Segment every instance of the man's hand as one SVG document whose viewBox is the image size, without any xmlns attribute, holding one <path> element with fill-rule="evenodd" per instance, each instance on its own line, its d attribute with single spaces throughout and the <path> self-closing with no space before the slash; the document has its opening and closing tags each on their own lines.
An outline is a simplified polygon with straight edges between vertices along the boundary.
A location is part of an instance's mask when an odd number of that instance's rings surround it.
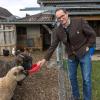
<svg viewBox="0 0 100 100">
<path fill-rule="evenodd" d="M 45 58 L 44 60 L 43 58 L 42 60 L 37 62 L 38 65 L 43 66 L 46 62 Z"/>
<path fill-rule="evenodd" d="M 86 47 L 86 51 L 89 51 L 89 47 Z"/>
</svg>

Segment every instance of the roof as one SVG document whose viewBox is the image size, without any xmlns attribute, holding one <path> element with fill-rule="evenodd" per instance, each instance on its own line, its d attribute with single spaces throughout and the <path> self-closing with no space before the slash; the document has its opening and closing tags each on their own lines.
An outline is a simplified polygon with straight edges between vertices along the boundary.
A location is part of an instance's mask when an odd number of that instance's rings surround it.
<svg viewBox="0 0 100 100">
<path fill-rule="evenodd" d="M 39 14 L 31 15 L 26 16 L 26 17 L 15 20 L 10 21 L 6 22 L 8 21 L 4 21 L 0 22 L 0 23 L 5 24 L 51 24 L 55 21 L 52 19 L 54 19 L 53 15 L 50 14 L 40 13 Z"/>
<path fill-rule="evenodd" d="M 26 22 L 24 21 L 29 22 L 51 22 L 53 20 L 53 16 L 50 14 L 38 13 L 40 14 L 38 14 L 27 16 L 18 20 L 18 21 L 22 22 L 20 21 Z"/>
<path fill-rule="evenodd" d="M 72 3 L 76 3 L 74 2 L 81 3 L 87 3 L 85 2 L 94 3 L 100 3 L 100 0 L 38 0 L 37 2 L 41 4 L 42 3 L 70 3 L 68 2 Z"/>
<path fill-rule="evenodd" d="M 47 10 L 48 8 L 50 10 L 51 8 L 51 11 L 56 9 L 59 8 L 63 8 L 67 9 L 70 13 L 72 15 L 76 15 L 74 16 L 80 15 L 84 15 L 82 16 L 87 15 L 99 15 L 100 17 L 100 0 L 38 0 L 38 2 L 41 6 L 40 11 L 41 9 L 41 8 L 45 10 L 47 6 Z M 43 8 L 44 6 L 45 8 Z"/>
<path fill-rule="evenodd" d="M 12 16 L 12 15 L 7 9 L 0 7 L 0 17 L 4 18 Z"/>
</svg>

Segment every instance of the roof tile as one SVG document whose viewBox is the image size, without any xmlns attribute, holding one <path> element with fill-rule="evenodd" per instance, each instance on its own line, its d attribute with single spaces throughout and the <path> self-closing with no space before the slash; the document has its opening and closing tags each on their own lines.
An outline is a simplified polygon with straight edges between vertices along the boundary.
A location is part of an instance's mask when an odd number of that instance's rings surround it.
<svg viewBox="0 0 100 100">
<path fill-rule="evenodd" d="M 52 21 L 53 20 L 53 16 L 50 14 L 44 14 L 40 13 L 35 15 L 30 15 L 30 16 L 19 19 L 18 21 L 22 21 L 33 22 L 45 22 Z"/>
</svg>

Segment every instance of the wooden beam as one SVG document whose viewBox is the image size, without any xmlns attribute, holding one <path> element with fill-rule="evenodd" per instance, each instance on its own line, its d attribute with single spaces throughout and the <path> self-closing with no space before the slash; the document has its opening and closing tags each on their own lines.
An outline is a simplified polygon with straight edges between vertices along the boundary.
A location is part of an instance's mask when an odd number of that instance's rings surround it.
<svg viewBox="0 0 100 100">
<path fill-rule="evenodd" d="M 41 25 L 50 33 L 48 34 L 52 34 L 52 30 L 46 25 L 45 24 Z"/>
<path fill-rule="evenodd" d="M 14 29 L 7 29 L 3 30 L 0 30 L 0 32 L 12 32 L 16 30 Z"/>
<path fill-rule="evenodd" d="M 100 16 L 78 16 L 75 18 L 80 18 L 78 17 L 85 18 L 83 19 L 90 21 L 88 20 L 92 21 L 90 20 L 95 21 L 100 20 Z"/>
</svg>

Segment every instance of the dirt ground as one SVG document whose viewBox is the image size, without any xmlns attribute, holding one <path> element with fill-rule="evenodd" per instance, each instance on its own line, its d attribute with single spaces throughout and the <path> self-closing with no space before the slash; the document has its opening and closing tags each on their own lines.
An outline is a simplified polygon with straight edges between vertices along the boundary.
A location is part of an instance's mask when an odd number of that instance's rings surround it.
<svg viewBox="0 0 100 100">
<path fill-rule="evenodd" d="M 56 67 L 54 66 L 50 68 L 45 65 L 46 66 L 43 66 L 39 72 L 35 73 L 30 76 L 29 76 L 25 79 L 21 85 L 17 85 L 17 86 L 14 92 L 13 100 L 56 100 L 60 99 L 58 97 L 59 90 L 58 89 L 58 71 Z M 6 72 L 11 68 L 7 65 L 11 64 L 11 61 L 15 58 L 11 56 L 10 57 L 6 57 L 0 56 L 0 61 L 4 61 L 1 63 L 0 64 L 0 70 L 1 70 L 0 74 L 2 74 L 1 76 L 5 74 L 6 74 Z M 33 63 L 35 63 L 39 60 L 42 59 L 44 53 L 38 52 L 40 51 L 35 51 L 33 54 Z M 5 62 L 6 62 L 6 64 L 2 63 Z M 9 63 L 9 64 L 7 63 L 8 61 Z M 3 67 L 5 68 L 2 68 Z M 7 68 L 8 67 L 10 68 Z"/>
</svg>

